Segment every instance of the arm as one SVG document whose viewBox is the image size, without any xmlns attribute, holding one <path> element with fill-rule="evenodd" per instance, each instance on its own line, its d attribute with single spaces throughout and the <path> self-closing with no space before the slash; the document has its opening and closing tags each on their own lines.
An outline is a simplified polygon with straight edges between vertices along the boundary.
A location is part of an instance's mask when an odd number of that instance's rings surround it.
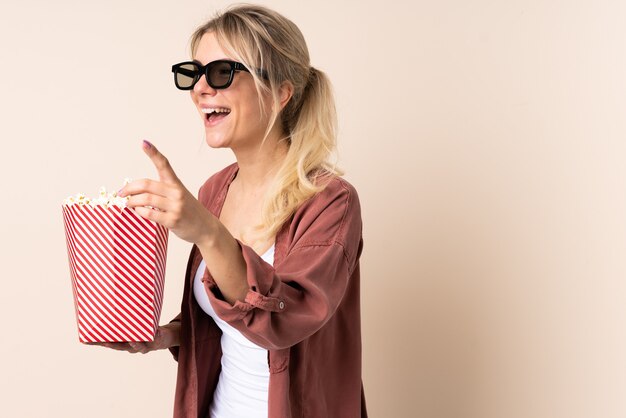
<svg viewBox="0 0 626 418">
<path fill-rule="evenodd" d="M 172 340 L 170 344 L 167 348 L 171 353 L 174 359 L 174 360 L 178 361 L 179 349 L 180 344 L 181 316 L 180 312 L 176 317 L 171 320 L 166 326 L 168 326 L 175 332 L 175 336 Z"/>
<path fill-rule="evenodd" d="M 248 291 L 248 284 L 246 278 L 246 264 L 238 241 L 234 238 L 223 224 L 216 217 L 211 217 L 209 222 L 213 223 L 212 224 L 211 230 L 216 232 L 211 234 L 209 239 L 203 241 L 196 244 L 205 262 L 210 273 L 219 288 L 224 300 L 233 306 L 237 301 L 241 302 L 244 301 Z"/>
<path fill-rule="evenodd" d="M 217 314 L 257 344 L 268 349 L 277 349 L 291 346 L 310 336 L 322 327 L 334 313 L 340 303 L 361 251 L 361 224 L 360 207 L 355 190 L 347 184 L 337 181 L 299 209 L 294 217 L 289 234 L 294 237 L 288 252 L 276 266 L 270 265 L 261 259 L 251 248 L 235 239 L 236 248 L 230 250 L 237 256 L 232 259 L 234 267 L 229 264 L 228 258 L 219 261 L 219 253 L 212 254 L 210 258 L 204 258 L 207 265 L 204 278 L 208 296 Z M 222 285 L 228 278 L 227 274 L 236 275 L 236 286 L 239 290 L 245 282 L 245 295 L 242 289 L 232 305 L 225 294 Z M 231 271 L 220 277 L 213 276 L 227 271 Z"/>
</svg>

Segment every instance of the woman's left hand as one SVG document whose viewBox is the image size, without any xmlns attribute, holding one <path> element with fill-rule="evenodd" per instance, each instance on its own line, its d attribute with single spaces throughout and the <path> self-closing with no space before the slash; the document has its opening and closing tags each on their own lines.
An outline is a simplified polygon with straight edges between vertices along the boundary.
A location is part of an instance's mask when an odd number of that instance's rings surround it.
<svg viewBox="0 0 626 418">
<path fill-rule="evenodd" d="M 185 187 L 176 175 L 166 157 L 159 152 L 155 146 L 144 140 L 143 149 L 153 162 L 157 170 L 160 181 L 145 179 L 136 180 L 129 183 L 118 192 L 118 196 L 130 196 L 126 206 L 133 207 L 139 215 L 166 227 L 183 240 L 196 244 L 207 238 L 211 234 L 210 229 L 215 218 Z"/>
</svg>

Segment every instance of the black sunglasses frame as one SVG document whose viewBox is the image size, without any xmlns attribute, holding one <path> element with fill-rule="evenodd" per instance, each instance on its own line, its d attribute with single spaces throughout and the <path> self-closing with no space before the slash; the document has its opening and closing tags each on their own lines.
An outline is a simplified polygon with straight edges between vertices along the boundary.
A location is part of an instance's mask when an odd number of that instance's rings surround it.
<svg viewBox="0 0 626 418">
<path fill-rule="evenodd" d="M 231 85 L 234 78 L 234 72 L 241 71 L 251 72 L 243 64 L 235 61 L 227 60 L 215 60 L 217 61 L 212 61 L 203 66 L 196 61 L 188 61 L 179 63 L 172 66 L 172 70 L 176 87 L 181 90 L 192 90 L 201 77 L 204 75 L 208 85 L 214 89 L 226 89 Z M 227 83 L 216 85 L 211 82 L 209 75 L 210 68 L 215 65 L 224 63 L 230 65 L 230 72 Z M 182 86 L 178 84 L 177 73 L 181 73 L 194 79 L 190 86 Z M 182 67 L 185 65 L 194 65 L 198 70 L 192 71 Z M 265 71 L 259 69 L 256 73 L 264 78 L 267 78 Z"/>
</svg>

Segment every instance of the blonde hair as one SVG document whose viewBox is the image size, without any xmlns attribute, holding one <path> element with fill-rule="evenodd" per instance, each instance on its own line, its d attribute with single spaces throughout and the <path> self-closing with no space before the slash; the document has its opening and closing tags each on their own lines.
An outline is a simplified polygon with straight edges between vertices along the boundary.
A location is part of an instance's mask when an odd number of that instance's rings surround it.
<svg viewBox="0 0 626 418">
<path fill-rule="evenodd" d="M 217 14 L 193 33 L 190 44 L 193 57 L 203 34 L 210 32 L 214 33 L 219 44 L 250 69 L 264 69 L 268 78 L 260 77 L 256 71 L 251 71 L 260 100 L 264 94 L 272 98 L 273 105 L 262 146 L 275 123 L 280 123 L 287 137 L 279 139 L 288 144 L 288 151 L 264 200 L 262 212 L 262 224 L 256 226 L 263 241 L 274 237 L 302 203 L 324 189 L 333 176 L 342 176 L 344 171 L 329 162 L 330 156 L 336 153 L 337 119 L 332 87 L 328 78 L 323 72 L 310 66 L 310 58 L 305 40 L 301 32 L 293 22 L 276 12 L 264 7 L 253 5 L 236 5 Z M 287 81 L 293 85 L 293 96 L 280 112 L 280 86 Z"/>
</svg>

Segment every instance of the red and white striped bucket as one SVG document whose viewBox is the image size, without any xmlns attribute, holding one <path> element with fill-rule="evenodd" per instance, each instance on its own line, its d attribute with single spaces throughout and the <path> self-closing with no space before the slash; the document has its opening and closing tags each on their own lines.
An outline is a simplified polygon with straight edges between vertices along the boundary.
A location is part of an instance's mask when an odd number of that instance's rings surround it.
<svg viewBox="0 0 626 418">
<path fill-rule="evenodd" d="M 110 342 L 153 341 L 159 322 L 162 307 L 168 236 L 167 228 L 142 217 L 131 208 L 114 206 L 73 204 L 62 205 L 79 338 L 79 342 Z"/>
</svg>

